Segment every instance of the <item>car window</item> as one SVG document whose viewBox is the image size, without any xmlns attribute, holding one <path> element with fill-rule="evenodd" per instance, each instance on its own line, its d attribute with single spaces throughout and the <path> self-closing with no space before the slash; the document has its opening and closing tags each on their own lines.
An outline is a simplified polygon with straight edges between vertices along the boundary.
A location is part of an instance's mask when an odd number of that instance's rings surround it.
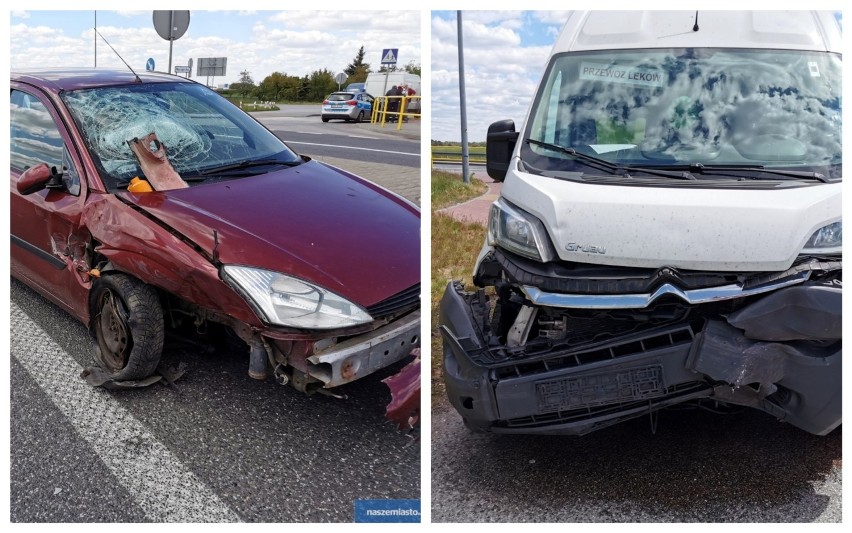
<svg viewBox="0 0 852 533">
<path fill-rule="evenodd" d="M 35 96 L 19 90 L 12 90 L 10 97 L 10 163 L 13 168 L 23 171 L 33 166 L 44 163 L 63 172 L 63 182 L 68 192 L 79 196 L 80 186 L 80 178 L 66 149 L 58 127 L 46 106 Z"/>
<path fill-rule="evenodd" d="M 326 99 L 329 101 L 347 101 L 353 99 L 353 93 L 333 93 Z"/>
<path fill-rule="evenodd" d="M 11 125 L 11 164 L 15 169 L 24 170 L 41 163 L 46 163 L 50 166 L 60 166 L 62 162 L 64 144 L 59 130 L 45 105 L 32 95 L 14 89 L 11 93 L 10 121 Z"/>
</svg>

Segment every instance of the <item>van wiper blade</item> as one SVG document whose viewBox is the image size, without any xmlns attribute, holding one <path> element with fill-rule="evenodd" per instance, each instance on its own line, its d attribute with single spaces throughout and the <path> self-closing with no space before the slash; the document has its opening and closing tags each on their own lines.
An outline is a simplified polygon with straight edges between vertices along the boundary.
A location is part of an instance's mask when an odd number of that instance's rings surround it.
<svg viewBox="0 0 852 533">
<path fill-rule="evenodd" d="M 301 164 L 301 161 L 283 161 L 276 159 L 260 159 L 258 160 L 246 160 L 231 164 L 205 169 L 198 172 L 199 175 L 204 176 L 234 170 L 242 170 L 250 167 L 272 165 L 297 166 L 295 165 Z"/>
<path fill-rule="evenodd" d="M 534 139 L 528 139 L 525 141 L 529 144 L 534 144 L 558 152 L 564 153 L 572 156 L 583 162 L 592 163 L 603 166 L 615 174 L 618 174 L 621 167 L 609 161 L 582 153 L 570 147 L 566 147 Z"/>
<path fill-rule="evenodd" d="M 640 167 L 626 167 L 618 165 L 604 159 L 592 156 L 579 152 L 575 148 L 566 147 L 533 139 L 527 139 L 527 143 L 535 144 L 551 150 L 567 154 L 572 156 L 583 162 L 590 164 L 594 163 L 603 166 L 613 174 L 628 178 L 632 177 L 627 170 L 634 170 L 659 176 L 679 179 L 694 180 L 696 178 L 687 172 L 672 170 L 668 170 Z"/>
<path fill-rule="evenodd" d="M 702 174 L 714 174 L 728 172 L 754 172 L 776 176 L 782 176 L 800 179 L 814 180 L 826 183 L 833 182 L 828 177 L 818 172 L 806 171 L 786 170 L 767 168 L 761 165 L 716 165 L 706 166 L 700 163 L 694 163 L 687 165 L 677 165 L 673 166 L 665 165 L 664 169 L 685 170 L 693 173 Z M 753 177 L 736 176 L 743 179 L 763 179 L 765 178 Z"/>
</svg>

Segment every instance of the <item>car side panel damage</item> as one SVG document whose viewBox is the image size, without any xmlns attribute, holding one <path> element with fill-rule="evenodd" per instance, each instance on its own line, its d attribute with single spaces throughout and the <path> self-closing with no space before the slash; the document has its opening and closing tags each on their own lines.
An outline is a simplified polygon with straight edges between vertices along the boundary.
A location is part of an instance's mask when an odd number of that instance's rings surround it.
<svg viewBox="0 0 852 533">
<path fill-rule="evenodd" d="M 825 435 L 841 423 L 841 307 L 842 283 L 837 262 L 830 271 L 816 273 L 812 280 L 766 294 L 720 303 L 689 305 L 671 298 L 643 310 L 591 310 L 534 306 L 517 286 L 493 277 L 500 269 L 486 259 L 478 273 L 496 286 L 497 296 L 487 296 L 484 289 L 468 293 L 459 283 L 449 284 L 440 305 L 440 321 L 445 353 L 444 372 L 449 399 L 473 430 L 512 433 L 582 434 L 684 402 L 712 402 L 754 407 L 814 434 Z"/>
</svg>

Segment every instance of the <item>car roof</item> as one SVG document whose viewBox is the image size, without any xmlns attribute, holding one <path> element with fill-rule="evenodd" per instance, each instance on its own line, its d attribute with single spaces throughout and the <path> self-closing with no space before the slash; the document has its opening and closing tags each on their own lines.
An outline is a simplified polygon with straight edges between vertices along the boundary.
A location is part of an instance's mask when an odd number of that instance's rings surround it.
<svg viewBox="0 0 852 533">
<path fill-rule="evenodd" d="M 128 69 L 53 69 L 11 70 L 11 80 L 23 82 L 56 92 L 60 91 L 132 84 L 137 83 L 136 76 Z M 196 83 L 191 80 L 177 76 L 161 73 L 141 70 L 136 72 L 143 83 L 158 83 L 175 82 Z"/>
</svg>

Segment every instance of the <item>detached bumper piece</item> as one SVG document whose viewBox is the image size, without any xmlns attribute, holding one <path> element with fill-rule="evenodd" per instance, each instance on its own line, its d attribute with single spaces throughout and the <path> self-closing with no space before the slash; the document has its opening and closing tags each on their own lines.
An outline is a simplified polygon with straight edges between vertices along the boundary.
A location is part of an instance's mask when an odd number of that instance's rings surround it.
<svg viewBox="0 0 852 533">
<path fill-rule="evenodd" d="M 515 347 L 493 330 L 500 303 L 490 304 L 482 291 L 466 294 L 460 285 L 449 285 L 440 304 L 440 319 L 444 348 L 444 376 L 449 400 L 472 430 L 504 433 L 583 434 L 680 403 L 705 399 L 757 408 L 810 433 L 826 435 L 841 423 L 841 281 L 827 282 L 809 282 L 747 299 L 734 313 L 712 313 L 693 305 L 682 318 L 573 345 L 567 342 L 542 351 L 540 342 Z M 570 337 L 572 318 L 566 318 Z M 553 312 L 546 317 L 552 323 Z M 539 312 L 552 311 L 534 307 Z"/>
</svg>

